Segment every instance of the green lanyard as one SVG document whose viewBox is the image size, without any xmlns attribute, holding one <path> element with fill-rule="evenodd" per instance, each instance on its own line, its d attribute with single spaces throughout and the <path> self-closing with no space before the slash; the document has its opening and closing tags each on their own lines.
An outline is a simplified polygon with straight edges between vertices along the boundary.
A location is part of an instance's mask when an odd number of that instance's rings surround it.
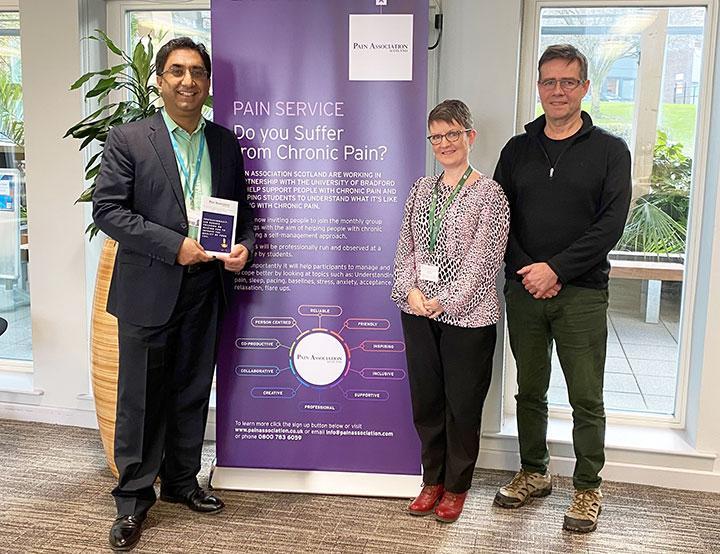
<svg viewBox="0 0 720 554">
<path fill-rule="evenodd" d="M 195 208 L 194 199 L 195 189 L 199 175 L 205 146 L 205 139 L 204 132 L 201 131 L 200 139 L 192 182 L 190 179 L 189 169 L 184 160 L 178 144 L 173 133 L 169 133 L 174 151 L 185 181 L 184 192 L 189 201 L 191 206 Z"/>
<path fill-rule="evenodd" d="M 462 187 L 465 183 L 473 171 L 472 165 L 468 167 L 450 195 L 444 203 L 436 217 L 436 209 L 438 198 L 438 187 L 444 173 L 440 176 L 433 189 L 432 199 L 429 211 L 428 221 L 429 225 L 429 243 L 428 247 L 431 254 L 434 253 L 437 240 L 442 223 L 443 218 L 447 209 L 452 203 Z"/>
</svg>

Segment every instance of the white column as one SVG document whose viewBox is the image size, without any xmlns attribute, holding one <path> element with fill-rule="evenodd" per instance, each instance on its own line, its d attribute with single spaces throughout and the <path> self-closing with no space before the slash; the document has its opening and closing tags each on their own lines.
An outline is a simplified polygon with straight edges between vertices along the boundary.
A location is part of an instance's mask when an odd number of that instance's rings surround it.
<svg viewBox="0 0 720 554">
<path fill-rule="evenodd" d="M 482 172 L 492 176 L 502 145 L 515 133 L 515 125 L 522 4 L 520 0 L 485 1 L 469 0 L 445 0 L 442 4 L 444 18 L 439 77 L 439 101 L 447 99 L 459 99 L 465 102 L 471 110 L 478 133 L 471 155 L 472 164 Z"/>
<path fill-rule="evenodd" d="M 56 408 L 88 408 L 87 402 L 79 399 L 78 394 L 88 393 L 88 341 L 86 307 L 87 298 L 85 264 L 84 209 L 72 204 L 82 189 L 83 177 L 83 160 L 76 140 L 61 139 L 67 129 L 82 118 L 82 100 L 79 92 L 69 92 L 69 86 L 81 73 L 78 0 L 20 0 L 20 9 L 27 172 L 28 216 L 30 255 L 30 278 L 34 371 L 34 387 L 45 392 L 39 400 L 40 405 Z"/>
<path fill-rule="evenodd" d="M 633 153 L 633 199 L 649 191 L 657 132 L 657 125 L 661 94 L 667 32 L 668 9 L 659 9 L 653 22 L 643 31 L 641 39 L 641 54 L 636 83 L 635 110 L 632 145 Z"/>
<path fill-rule="evenodd" d="M 495 0 L 482 2 L 475 0 L 444 0 L 442 4 L 444 27 L 441 42 L 438 101 L 449 99 L 460 99 L 470 107 L 478 134 L 471 153 L 471 161 L 478 170 L 492 176 L 500 151 L 509 138 L 515 134 L 516 118 L 522 8 L 522 0 Z M 504 373 L 504 317 L 498 324 L 498 338 L 495 352 L 492 384 L 485 405 L 483 420 L 483 432 L 497 432 L 501 429 Z M 498 278 L 498 290 L 501 291 L 504 278 L 501 273 Z"/>
</svg>

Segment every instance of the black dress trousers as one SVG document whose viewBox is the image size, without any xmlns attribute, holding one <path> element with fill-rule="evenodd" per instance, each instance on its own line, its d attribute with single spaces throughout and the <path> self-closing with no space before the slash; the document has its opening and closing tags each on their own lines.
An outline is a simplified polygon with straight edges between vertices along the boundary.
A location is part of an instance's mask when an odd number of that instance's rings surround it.
<svg viewBox="0 0 720 554">
<path fill-rule="evenodd" d="M 220 288 L 220 267 L 216 261 L 200 265 L 198 270 L 184 274 L 178 301 L 168 323 L 157 327 L 142 327 L 119 320 L 119 368 L 115 443 L 115 460 L 119 473 L 118 485 L 112 492 L 115 499 L 119 516 L 144 514 L 154 504 L 156 497 L 153 485 L 159 474 L 163 491 L 170 495 L 181 495 L 199 486 L 196 477 L 200 469 L 202 447 L 215 362 Z"/>
<path fill-rule="evenodd" d="M 482 410 L 491 383 L 493 354 L 496 340 L 496 325 L 474 328 L 459 327 L 402 312 L 401 319 L 404 332 L 414 423 L 421 442 L 421 454 L 424 484 L 444 484 L 445 489 L 455 494 L 469 490 L 479 450 L 479 438 Z"/>
</svg>

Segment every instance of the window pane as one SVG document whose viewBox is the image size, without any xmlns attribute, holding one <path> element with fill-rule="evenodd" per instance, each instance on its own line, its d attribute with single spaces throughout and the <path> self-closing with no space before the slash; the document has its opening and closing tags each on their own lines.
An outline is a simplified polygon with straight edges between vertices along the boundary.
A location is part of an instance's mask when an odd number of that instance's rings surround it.
<svg viewBox="0 0 720 554">
<path fill-rule="evenodd" d="M 540 53 L 550 44 L 573 43 L 588 57 L 591 89 L 582 105 L 596 124 L 624 138 L 630 147 L 633 159 L 633 201 L 623 237 L 611 255 L 610 305 L 608 315 L 609 334 L 605 380 L 605 401 L 607 410 L 668 414 L 674 414 L 678 369 L 679 323 L 682 305 L 686 236 L 692 187 L 691 175 L 695 148 L 698 98 L 701 84 L 701 65 L 704 34 L 705 8 L 691 7 L 655 8 L 554 8 L 541 10 Z M 566 388 L 557 356 L 553 354 L 553 368 L 549 401 L 556 406 L 568 407 Z M 536 113 L 542 112 L 538 99 Z"/>
<path fill-rule="evenodd" d="M 9 323 L 7 329 L 0 339 L 0 359 L 32 360 L 30 306 L 28 279 L 28 250 L 27 211 L 25 187 L 24 134 L 19 21 L 19 14 L 15 12 L 0 12 L 0 316 Z"/>
<path fill-rule="evenodd" d="M 128 44 L 136 44 L 141 37 L 151 35 L 157 48 L 173 38 L 188 36 L 196 42 L 202 42 L 210 50 L 210 10 L 158 10 L 154 11 L 128 11 Z"/>
</svg>

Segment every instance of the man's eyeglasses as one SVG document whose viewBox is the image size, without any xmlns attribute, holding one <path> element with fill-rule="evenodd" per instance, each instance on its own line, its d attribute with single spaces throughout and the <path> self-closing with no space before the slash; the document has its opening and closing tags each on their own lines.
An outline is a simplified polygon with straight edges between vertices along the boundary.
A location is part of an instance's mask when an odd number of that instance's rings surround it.
<svg viewBox="0 0 720 554">
<path fill-rule="evenodd" d="M 208 78 L 208 72 L 204 68 L 198 67 L 192 67 L 188 68 L 177 65 L 173 65 L 165 71 L 158 75 L 162 76 L 168 73 L 174 78 L 179 79 L 184 77 L 187 71 L 189 71 L 190 75 L 193 80 L 204 80 Z"/>
<path fill-rule="evenodd" d="M 471 129 L 464 129 L 462 130 L 451 130 L 444 134 L 434 134 L 427 137 L 431 144 L 438 145 L 442 142 L 443 138 L 446 138 L 448 142 L 455 142 L 465 133 L 471 131 Z"/>
<path fill-rule="evenodd" d="M 560 87 L 563 91 L 567 92 L 571 91 L 575 89 L 586 82 L 584 80 L 572 79 L 544 79 L 546 80 L 537 81 L 540 87 L 545 90 L 554 90 L 557 84 L 559 83 Z"/>
</svg>

